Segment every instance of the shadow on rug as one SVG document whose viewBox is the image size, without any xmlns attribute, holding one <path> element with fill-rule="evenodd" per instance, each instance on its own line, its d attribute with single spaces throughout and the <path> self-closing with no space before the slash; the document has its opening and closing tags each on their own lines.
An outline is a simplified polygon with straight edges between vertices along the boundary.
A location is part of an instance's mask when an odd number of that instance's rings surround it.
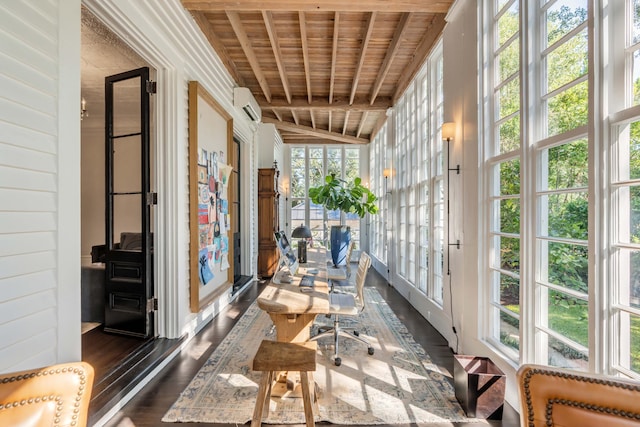
<svg viewBox="0 0 640 427">
<path fill-rule="evenodd" d="M 367 307 L 360 317 L 358 328 L 375 349 L 375 354 L 369 357 L 366 346 L 352 340 L 342 340 L 340 351 L 342 366 L 336 367 L 332 361 L 333 347 L 330 338 L 319 342 L 315 380 L 320 389 L 315 422 L 326 421 L 334 424 L 355 425 L 395 424 L 442 422 L 480 422 L 481 420 L 467 418 L 456 400 L 452 384 L 431 362 L 425 351 L 414 339 L 375 289 L 365 288 Z M 251 420 L 261 373 L 250 370 L 253 357 L 262 339 L 276 339 L 270 318 L 254 302 L 251 306 L 197 374 L 163 418 L 164 422 L 246 423 Z M 269 417 L 262 422 L 273 424 L 305 424 L 302 400 L 298 398 L 271 398 Z M 325 316 L 318 316 L 318 323 L 330 321 Z"/>
</svg>

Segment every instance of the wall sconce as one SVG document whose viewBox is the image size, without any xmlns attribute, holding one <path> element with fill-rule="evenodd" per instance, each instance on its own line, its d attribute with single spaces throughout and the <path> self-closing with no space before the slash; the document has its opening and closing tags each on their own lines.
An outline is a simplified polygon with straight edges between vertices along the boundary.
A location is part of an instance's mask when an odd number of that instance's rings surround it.
<svg viewBox="0 0 640 427">
<path fill-rule="evenodd" d="M 383 174 L 385 185 L 385 189 L 384 187 L 385 193 L 388 193 L 388 178 L 391 177 L 392 173 L 392 171 L 390 168 L 386 168 L 383 170 Z"/>
<path fill-rule="evenodd" d="M 81 121 L 86 115 L 88 118 L 88 114 L 86 111 L 86 101 L 84 97 L 82 97 L 81 100 Z"/>
<path fill-rule="evenodd" d="M 447 177 L 447 239 L 450 239 L 450 196 L 449 198 L 450 190 L 450 173 L 456 170 L 456 174 L 460 175 L 460 165 L 458 164 L 453 169 L 450 164 L 450 149 L 451 141 L 454 139 L 456 126 L 454 122 L 443 123 L 441 130 L 442 139 L 447 142 L 447 164 L 448 168 Z M 448 243 L 448 246 L 456 246 L 457 249 L 460 249 L 460 241 L 459 239 L 454 243 Z M 447 274 L 450 275 L 449 261 L 449 257 L 447 257 Z"/>
</svg>

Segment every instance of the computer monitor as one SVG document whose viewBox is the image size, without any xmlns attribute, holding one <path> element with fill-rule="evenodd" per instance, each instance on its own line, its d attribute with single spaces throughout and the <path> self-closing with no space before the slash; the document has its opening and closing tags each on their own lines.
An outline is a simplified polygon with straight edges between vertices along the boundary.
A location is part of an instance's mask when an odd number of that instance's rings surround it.
<svg viewBox="0 0 640 427">
<path fill-rule="evenodd" d="M 298 260 L 284 232 L 282 231 L 276 231 L 274 235 L 280 255 L 280 258 L 278 268 L 272 280 L 276 283 L 281 283 L 286 280 L 286 275 L 296 275 L 299 265 Z"/>
</svg>

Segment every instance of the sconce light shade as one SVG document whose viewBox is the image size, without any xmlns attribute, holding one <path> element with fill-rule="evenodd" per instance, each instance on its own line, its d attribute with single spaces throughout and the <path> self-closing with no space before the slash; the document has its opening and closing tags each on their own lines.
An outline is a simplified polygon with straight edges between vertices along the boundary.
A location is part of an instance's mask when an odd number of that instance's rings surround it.
<svg viewBox="0 0 640 427">
<path fill-rule="evenodd" d="M 392 176 L 391 175 L 392 173 L 390 168 L 385 168 L 383 171 L 383 176 L 384 178 L 388 178 Z"/>
<path fill-rule="evenodd" d="M 442 139 L 446 141 L 453 140 L 455 135 L 456 126 L 454 122 L 445 122 L 447 123 L 443 123 L 441 132 L 442 134 Z"/>
<path fill-rule="evenodd" d="M 312 234 L 309 228 L 302 224 L 301 225 L 293 230 L 292 235 L 293 238 L 297 238 L 301 239 L 310 238 L 312 237 Z"/>
</svg>

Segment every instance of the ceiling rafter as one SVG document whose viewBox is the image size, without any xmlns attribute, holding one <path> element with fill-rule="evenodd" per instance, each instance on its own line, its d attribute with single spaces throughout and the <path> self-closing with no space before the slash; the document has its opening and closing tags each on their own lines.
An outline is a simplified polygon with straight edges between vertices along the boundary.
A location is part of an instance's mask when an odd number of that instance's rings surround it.
<svg viewBox="0 0 640 427">
<path fill-rule="evenodd" d="M 295 110 L 291 110 L 291 113 L 293 118 L 296 125 L 299 125 L 300 123 L 298 115 L 298 112 Z"/>
<path fill-rule="evenodd" d="M 348 126 L 349 122 L 349 118 L 351 111 L 347 111 L 345 115 L 344 125 L 343 126 L 342 135 L 346 135 L 346 133 Z"/>
<path fill-rule="evenodd" d="M 373 86 L 370 98 L 370 102 L 373 103 L 379 92 L 384 80 L 388 73 L 392 62 L 398 50 L 403 34 L 407 29 L 409 21 L 411 17 L 411 13 L 403 13 L 399 23 L 396 28 L 395 32 L 382 64 L 379 70 L 379 73 Z"/>
<path fill-rule="evenodd" d="M 291 91 L 286 71 L 278 37 L 276 31 L 271 11 L 262 11 L 263 18 L 271 44 L 276 63 L 287 100 L 291 103 Z"/>
<path fill-rule="evenodd" d="M 340 14 L 336 11 L 334 15 L 333 43 L 332 44 L 331 67 L 330 75 L 329 96 L 328 101 L 330 105 L 333 101 L 333 97 L 335 80 L 335 73 L 337 58 L 338 39 L 339 31 Z"/>
<path fill-rule="evenodd" d="M 313 110 L 310 110 L 310 114 L 312 126 L 315 130 L 317 126 L 316 127 L 315 115 Z"/>
<path fill-rule="evenodd" d="M 277 121 L 277 120 L 266 117 L 263 119 L 263 123 L 272 123 L 280 130 L 287 132 L 291 132 L 330 140 L 343 143 L 354 144 L 367 144 L 371 141 L 365 138 L 357 138 L 353 136 L 344 135 L 319 129 L 314 129 L 308 126 L 300 125 L 295 125 L 290 123 Z"/>
<path fill-rule="evenodd" d="M 369 113 L 367 112 L 369 111 L 364 111 L 360 120 L 360 122 L 356 133 L 356 137 L 360 137 L 360 135 L 361 133 L 367 118 Z"/>
<path fill-rule="evenodd" d="M 359 58 L 357 67 L 354 76 L 350 97 L 350 104 L 353 103 L 356 94 L 357 88 L 361 73 L 364 62 L 365 55 L 372 35 L 375 23 L 375 19 L 377 14 L 376 12 L 371 12 L 368 17 L 366 25 L 365 35 L 363 38 L 361 46 L 359 53 Z"/>
<path fill-rule="evenodd" d="M 332 130 L 332 111 L 329 111 L 328 126 L 328 131 L 331 132 Z"/>
<path fill-rule="evenodd" d="M 305 78 L 307 87 L 308 101 L 310 104 L 312 101 L 311 76 L 311 72 L 309 62 L 308 42 L 307 37 L 306 21 L 305 12 L 301 11 L 299 12 L 300 32 L 303 58 Z"/>
<path fill-rule="evenodd" d="M 271 92 L 265 76 L 261 68 L 248 36 L 245 31 L 242 23 L 237 12 L 231 11 L 227 11 L 226 14 L 235 34 L 238 39 L 243 50 L 266 99 L 269 101 L 271 100 Z"/>
<path fill-rule="evenodd" d="M 333 0 L 310 1 L 306 0 L 222 0 L 182 0 L 183 5 L 189 10 L 222 11 L 232 10 L 237 11 L 259 11 L 263 10 L 282 11 L 296 11 L 319 12 L 323 11 L 362 12 L 376 11 L 387 12 L 412 12 L 435 13 L 447 13 L 453 0 L 359 0 L 355 1 Z"/>
</svg>

